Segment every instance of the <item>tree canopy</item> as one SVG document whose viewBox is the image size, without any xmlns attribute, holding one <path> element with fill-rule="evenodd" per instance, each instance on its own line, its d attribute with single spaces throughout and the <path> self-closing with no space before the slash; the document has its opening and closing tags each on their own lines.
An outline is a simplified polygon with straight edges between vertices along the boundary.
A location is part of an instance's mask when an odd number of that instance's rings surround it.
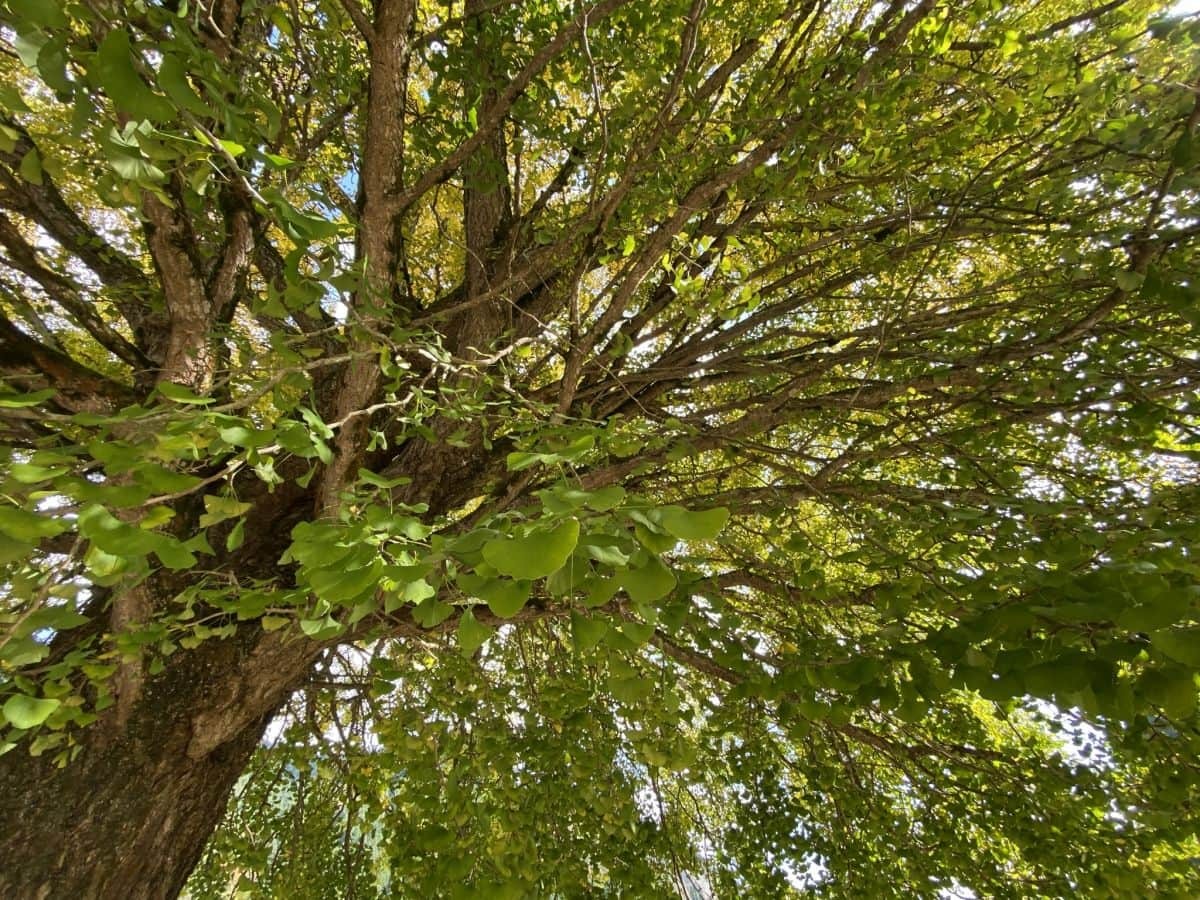
<svg viewBox="0 0 1200 900">
<path fill-rule="evenodd" d="M 1 0 L 0 11 L 0 857 L 0 893 L 14 897 L 707 897 L 1194 896 L 1200 889 L 1200 587 L 1199 20 L 1146 0 L 135 0 Z"/>
</svg>

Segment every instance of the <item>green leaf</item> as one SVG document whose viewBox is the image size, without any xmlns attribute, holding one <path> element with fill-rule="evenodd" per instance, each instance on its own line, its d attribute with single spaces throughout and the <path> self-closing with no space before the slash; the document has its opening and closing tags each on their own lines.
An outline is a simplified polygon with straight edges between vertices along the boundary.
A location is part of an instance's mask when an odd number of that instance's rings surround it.
<svg viewBox="0 0 1200 900">
<path fill-rule="evenodd" d="M 493 613 L 502 618 L 510 618 L 522 609 L 529 599 L 532 587 L 532 582 L 504 579 L 479 578 L 471 587 L 469 592 L 474 596 L 485 601 Z"/>
<path fill-rule="evenodd" d="M 460 649 L 463 655 L 468 657 L 474 654 L 494 633 L 494 629 L 478 621 L 471 610 L 467 609 L 460 618 L 457 630 L 457 638 Z"/>
<path fill-rule="evenodd" d="M 586 491 L 560 488 L 545 490 L 537 492 L 546 511 L 555 515 L 559 515 L 577 510 L 591 494 Z"/>
<path fill-rule="evenodd" d="M 386 594 L 384 602 L 384 611 L 390 613 L 407 604 L 421 605 L 425 601 L 436 596 L 437 590 L 423 578 L 418 578 L 414 580 L 406 582 L 398 589 L 394 588 Z"/>
<path fill-rule="evenodd" d="M 346 603 L 356 600 L 377 587 L 383 572 L 383 564 L 376 558 L 367 565 L 356 568 L 347 569 L 340 565 L 312 572 L 309 576 L 309 583 L 318 597 L 331 603 Z"/>
<path fill-rule="evenodd" d="M 157 383 L 156 391 L 169 400 L 180 403 L 192 405 L 206 405 L 214 402 L 213 398 L 202 397 L 196 394 L 187 387 L 167 381 Z"/>
<path fill-rule="evenodd" d="M 562 597 L 573 594 L 588 576 L 591 568 L 588 564 L 584 556 L 577 553 L 571 556 L 566 563 L 547 578 L 545 585 L 546 592 L 551 596 Z"/>
<path fill-rule="evenodd" d="M 162 540 L 154 546 L 154 552 L 164 567 L 175 571 L 190 569 L 198 563 L 194 553 L 178 541 L 172 538 L 163 536 Z"/>
<path fill-rule="evenodd" d="M 19 90 L 13 85 L 0 85 L 0 107 L 12 112 L 28 112 L 31 110 L 24 100 Z M 8 152 L 12 152 L 10 147 Z"/>
<path fill-rule="evenodd" d="M 334 636 L 342 630 L 340 623 L 328 614 L 323 617 L 312 619 L 303 618 L 299 622 L 301 630 L 308 637 L 320 640 Z"/>
<path fill-rule="evenodd" d="M 403 485 L 411 483 L 412 478 L 405 476 L 400 476 L 392 478 L 386 478 L 382 476 L 363 468 L 359 468 L 357 475 L 358 479 L 364 483 L 387 490 L 390 490 Z"/>
<path fill-rule="evenodd" d="M 80 533 L 103 551 L 121 557 L 147 556 L 169 541 L 165 536 L 144 530 L 119 520 L 103 507 L 98 505 L 89 505 L 80 512 L 77 520 Z"/>
<path fill-rule="evenodd" d="M 110 156 L 110 162 L 115 172 L 125 180 L 142 184 L 157 184 L 166 180 L 166 174 L 161 169 L 141 158 L 122 154 Z M 189 400 L 181 398 L 170 397 L 170 399 L 177 399 L 181 402 L 197 403 L 211 401 L 202 401 L 198 398 Z M 166 391 L 159 391 L 165 396 L 169 396 Z"/>
<path fill-rule="evenodd" d="M 1200 143 L 1190 129 L 1185 128 L 1179 139 L 1172 148 L 1171 156 L 1172 162 L 1177 168 L 1185 170 L 1194 166 L 1200 159 Z"/>
<path fill-rule="evenodd" d="M 564 565 L 578 543 L 580 527 L 578 521 L 570 519 L 551 530 L 537 530 L 524 537 L 495 539 L 483 545 L 482 554 L 485 561 L 500 573 L 517 579 L 530 580 L 548 576 Z"/>
<path fill-rule="evenodd" d="M 600 618 L 583 616 L 573 612 L 571 616 L 572 635 L 575 646 L 581 650 L 589 650 L 597 646 L 603 638 L 609 627 L 607 622 Z"/>
<path fill-rule="evenodd" d="M 0 531 L 19 541 L 34 542 L 42 538 L 55 536 L 68 529 L 67 523 L 57 519 L 24 510 L 18 507 L 0 503 Z"/>
<path fill-rule="evenodd" d="M 0 530 L 0 566 L 8 564 L 26 558 L 33 550 L 33 543 L 17 540 Z"/>
<path fill-rule="evenodd" d="M 243 545 L 245 537 L 244 531 L 245 519 L 238 519 L 238 521 L 227 536 L 225 544 L 227 551 L 232 552 L 237 550 Z"/>
<path fill-rule="evenodd" d="M 406 584 L 401 593 L 404 600 L 411 603 L 420 603 L 426 599 L 436 595 L 436 589 L 423 578 L 419 578 Z"/>
<path fill-rule="evenodd" d="M 728 508 L 721 507 L 700 511 L 691 511 L 679 506 L 668 506 L 659 511 L 658 519 L 662 526 L 675 537 L 686 540 L 712 540 L 722 531 L 730 516 Z"/>
<path fill-rule="evenodd" d="M 50 648 L 46 643 L 27 637 L 14 637 L 0 647 L 0 660 L 14 668 L 32 665 L 42 661 L 49 653 Z"/>
<path fill-rule="evenodd" d="M 620 631 L 636 645 L 641 646 L 649 641 L 654 632 L 654 625 L 646 622 L 625 621 L 620 626 Z"/>
<path fill-rule="evenodd" d="M 616 578 L 593 578 L 585 581 L 584 586 L 587 592 L 584 602 L 587 607 L 595 608 L 607 604 L 616 594 L 620 588 L 620 584 Z"/>
<path fill-rule="evenodd" d="M 1191 628 L 1159 630 L 1151 633 L 1150 637 L 1152 645 L 1167 656 L 1176 661 L 1194 667 L 1200 668 L 1200 626 Z"/>
<path fill-rule="evenodd" d="M 615 676 L 608 679 L 607 686 L 609 691 L 615 699 L 625 704 L 636 704 L 646 699 L 653 692 L 653 685 L 650 681 L 634 675 L 632 676 Z"/>
<path fill-rule="evenodd" d="M 43 171 L 41 159 L 36 149 L 31 149 L 22 159 L 18 170 L 21 177 L 26 181 L 32 184 L 41 186 L 43 183 Z"/>
<path fill-rule="evenodd" d="M 27 23 L 32 26 L 44 28 L 62 28 L 69 25 L 69 19 L 64 9 L 65 4 L 60 4 L 60 0 L 7 0 L 7 4 L 13 15 L 18 21 Z"/>
<path fill-rule="evenodd" d="M 19 483 L 26 484 L 34 484 L 50 480 L 67 472 L 67 468 L 61 466 L 47 467 L 30 463 L 13 463 L 9 468 L 9 476 Z"/>
<path fill-rule="evenodd" d="M 334 435 L 334 431 L 312 410 L 304 406 L 299 406 L 297 409 L 301 416 L 310 428 L 310 440 L 312 435 L 325 439 L 331 439 Z"/>
<path fill-rule="evenodd" d="M 295 164 L 295 160 L 279 155 L 264 151 L 260 151 L 261 156 L 265 159 L 268 164 L 277 169 L 283 169 Z"/>
<path fill-rule="evenodd" d="M 36 736 L 33 741 L 29 743 L 29 754 L 33 757 L 38 757 L 47 750 L 60 746 L 65 739 L 65 735 L 61 732 L 44 732 Z"/>
<path fill-rule="evenodd" d="M 252 503 L 239 501 L 235 498 L 217 495 L 205 495 L 204 504 L 206 511 L 200 518 L 198 523 L 201 528 L 209 527 L 231 518 L 242 515 L 252 507 Z"/>
<path fill-rule="evenodd" d="M 176 106 L 202 118 L 206 118 L 212 115 L 211 111 L 194 89 L 187 78 L 187 70 L 177 55 L 169 53 L 164 55 L 158 69 L 157 78 L 159 86 Z"/>
<path fill-rule="evenodd" d="M 1180 667 L 1146 670 L 1139 681 L 1139 688 L 1147 700 L 1163 708 L 1167 715 L 1177 719 L 1189 718 L 1196 708 L 1197 690 L 1191 670 Z"/>
<path fill-rule="evenodd" d="M 53 397 L 58 393 L 55 389 L 45 389 L 26 394 L 12 394 L 0 393 L 0 408 L 26 408 L 36 406 Z"/>
<path fill-rule="evenodd" d="M 54 699 L 45 699 L 33 697 L 22 694 L 15 694 L 6 701 L 2 709 L 5 719 L 15 727 L 21 729 L 30 729 L 40 725 L 60 707 L 61 701 Z"/>
<path fill-rule="evenodd" d="M 65 34 L 59 34 L 47 41 L 38 54 L 37 69 L 43 81 L 58 95 L 59 99 L 68 99 L 74 90 L 74 81 L 67 76 L 67 43 Z"/>
<path fill-rule="evenodd" d="M 645 566 L 637 569 L 629 569 L 618 574 L 616 580 L 635 603 L 652 603 L 669 594 L 676 585 L 676 576 L 656 558 L 652 558 Z"/>
<path fill-rule="evenodd" d="M 583 506 L 598 512 L 608 511 L 621 503 L 625 496 L 625 490 L 618 486 L 611 486 L 595 491 L 588 491 L 577 489 L 560 487 L 550 490 L 545 490 L 537 492 L 548 512 L 555 514 L 561 514 L 571 512 Z"/>
<path fill-rule="evenodd" d="M 623 487 L 613 485 L 593 491 L 585 501 L 585 505 L 592 510 L 599 512 L 609 511 L 617 506 L 625 499 L 626 493 Z"/>
<path fill-rule="evenodd" d="M 612 542 L 608 543 L 609 535 L 584 535 L 580 541 L 580 545 L 588 557 L 602 564 L 618 568 L 628 565 L 630 556 L 618 546 L 616 538 L 611 538 Z"/>
<path fill-rule="evenodd" d="M 325 239 L 338 235 L 344 227 L 342 223 L 328 219 L 303 213 L 286 204 L 280 204 L 276 207 L 283 221 L 285 232 L 296 241 L 305 242 Z"/>
<path fill-rule="evenodd" d="M 194 552 L 212 556 L 215 552 L 209 543 L 205 531 L 201 531 L 185 541 L 185 545 Z"/>
<path fill-rule="evenodd" d="M 135 468 L 137 480 L 143 483 L 153 492 L 163 494 L 172 494 L 186 491 L 200 484 L 202 479 L 196 476 L 171 470 L 161 466 L 149 464 L 138 461 L 138 454 L 135 449 L 132 453 L 134 462 L 130 468 Z"/>
<path fill-rule="evenodd" d="M 90 619 L 78 612 L 70 605 L 43 607 L 26 618 L 14 632 L 19 636 L 28 636 L 44 629 L 49 628 L 59 631 L 69 630 L 88 623 Z"/>
<path fill-rule="evenodd" d="M 92 579 L 101 584 L 110 584 L 122 573 L 128 569 L 130 561 L 118 555 L 105 552 L 93 544 L 88 550 L 85 556 L 85 564 Z"/>
<path fill-rule="evenodd" d="M 452 605 L 442 602 L 433 597 L 429 597 L 414 608 L 412 614 L 415 621 L 426 629 L 432 629 L 439 625 L 451 616 L 454 610 Z"/>
<path fill-rule="evenodd" d="M 654 553 L 662 553 L 672 550 L 679 541 L 676 537 L 659 533 L 639 522 L 634 525 L 634 533 L 638 541 L 648 550 Z"/>
<path fill-rule="evenodd" d="M 303 424 L 294 420 L 288 420 L 278 424 L 276 431 L 276 439 L 283 449 L 309 459 L 316 454 L 314 447 L 314 440 L 309 431 Z"/>
<path fill-rule="evenodd" d="M 247 590 L 238 595 L 236 605 L 238 620 L 246 621 L 260 618 L 264 614 L 266 609 L 278 601 L 277 595 L 265 591 Z"/>
<path fill-rule="evenodd" d="M 242 425 L 231 425 L 217 429 L 222 441 L 232 446 L 239 446 L 249 449 L 255 449 L 265 446 L 272 440 L 274 434 L 271 430 L 266 431 Z"/>
<path fill-rule="evenodd" d="M 1132 271 L 1124 270 L 1118 272 L 1115 278 L 1117 285 L 1122 291 L 1129 292 L 1134 292 L 1140 287 L 1144 279 L 1144 275 Z"/>
<path fill-rule="evenodd" d="M 558 459 L 557 455 L 519 451 L 509 452 L 506 458 L 506 465 L 509 470 L 515 472 L 524 470 L 538 464 L 554 463 Z"/>
<path fill-rule="evenodd" d="M 138 73 L 134 65 L 133 52 L 129 36 L 122 25 L 109 31 L 99 47 L 94 68 L 95 77 L 105 92 L 117 108 L 136 118 L 162 122 L 172 119 L 175 114 L 174 108 L 166 99 L 154 93 Z"/>
<path fill-rule="evenodd" d="M 47 43 L 49 39 L 47 35 L 38 28 L 24 29 L 18 33 L 14 42 L 14 49 L 22 63 L 31 70 L 36 70 L 38 58 L 42 49 Z M 17 134 L 13 133 L 14 140 Z"/>
</svg>

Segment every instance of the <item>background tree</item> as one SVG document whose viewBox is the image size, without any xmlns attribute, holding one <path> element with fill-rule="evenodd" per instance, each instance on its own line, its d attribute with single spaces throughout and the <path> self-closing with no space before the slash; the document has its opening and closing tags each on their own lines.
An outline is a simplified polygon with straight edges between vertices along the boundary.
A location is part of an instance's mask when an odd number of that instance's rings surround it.
<svg viewBox="0 0 1200 900">
<path fill-rule="evenodd" d="M 1197 888 L 1197 305 L 1197 24 L 1150 2 L 551 0 L 335 0 L 146 2 L 4 0 L 0 103 L 0 561 L 5 566 L 0 604 L 0 893 L 7 897 L 157 897 L 181 892 L 244 772 L 249 773 L 189 891 L 193 895 L 782 896 L 807 884 L 830 896 L 1193 895 Z"/>
</svg>

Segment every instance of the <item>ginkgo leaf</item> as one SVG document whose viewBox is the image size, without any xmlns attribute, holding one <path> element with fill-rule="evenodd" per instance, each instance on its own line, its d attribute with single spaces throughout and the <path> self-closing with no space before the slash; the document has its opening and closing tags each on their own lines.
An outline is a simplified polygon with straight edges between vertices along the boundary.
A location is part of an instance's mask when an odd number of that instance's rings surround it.
<svg viewBox="0 0 1200 900">
<path fill-rule="evenodd" d="M 485 601 L 493 613 L 503 618 L 510 618 L 522 609 L 529 599 L 532 586 L 530 581 L 502 579 L 480 579 L 480 583 L 474 588 L 474 595 Z"/>
<path fill-rule="evenodd" d="M 722 507 L 699 511 L 691 511 L 679 506 L 668 506 L 659 511 L 658 520 L 665 529 L 676 537 L 687 540 L 710 540 L 716 537 L 724 528 L 729 518 L 729 509 Z"/>
<path fill-rule="evenodd" d="M 33 697 L 22 694 L 14 694 L 8 698 L 0 710 L 8 722 L 16 728 L 27 729 L 36 727 L 44 723 L 61 705 L 61 701 L 54 699 L 46 699 Z"/>
<path fill-rule="evenodd" d="M 494 632 L 492 628 L 478 621 L 469 608 L 460 617 L 456 634 L 460 650 L 464 656 L 471 656 L 491 637 Z"/>
<path fill-rule="evenodd" d="M 583 616 L 573 612 L 571 619 L 572 633 L 575 645 L 582 650 L 589 650 L 597 646 L 603 638 L 609 627 L 607 622 L 600 618 Z"/>
<path fill-rule="evenodd" d="M 616 580 L 635 603 L 651 603 L 660 599 L 670 593 L 674 588 L 677 582 L 675 575 L 656 558 L 652 558 L 641 568 L 632 568 L 619 573 Z"/>
<path fill-rule="evenodd" d="M 147 119 L 160 122 L 172 119 L 175 115 L 175 110 L 167 100 L 152 91 L 135 68 L 133 60 L 133 51 L 128 32 L 122 27 L 111 28 L 101 43 L 96 56 L 95 75 L 105 92 L 117 107 L 138 119 Z"/>
<path fill-rule="evenodd" d="M 206 512 L 199 518 L 199 524 L 201 528 L 209 527 L 231 518 L 242 515 L 250 509 L 252 504 L 230 497 L 210 494 L 204 496 L 203 501 Z"/>
<path fill-rule="evenodd" d="M 484 560 L 502 574 L 518 579 L 531 580 L 548 576 L 564 565 L 578 543 L 580 528 L 578 520 L 570 519 L 551 529 L 537 529 L 522 537 L 494 539 L 483 545 L 482 552 Z"/>
</svg>

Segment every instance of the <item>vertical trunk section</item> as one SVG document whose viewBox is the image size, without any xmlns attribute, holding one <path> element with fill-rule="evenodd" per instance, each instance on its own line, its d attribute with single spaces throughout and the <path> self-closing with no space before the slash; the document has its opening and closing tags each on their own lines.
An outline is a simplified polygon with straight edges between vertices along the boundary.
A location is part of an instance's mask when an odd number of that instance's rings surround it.
<svg viewBox="0 0 1200 900">
<path fill-rule="evenodd" d="M 500 124 L 488 140 L 482 143 L 463 166 L 464 192 L 464 225 L 466 254 L 464 280 L 467 297 L 475 297 L 489 290 L 497 235 L 509 213 L 510 193 L 504 123 Z M 486 14 L 490 0 L 467 0 L 465 29 L 469 40 L 473 40 L 480 69 L 474 110 L 479 120 L 487 119 L 496 107 L 500 75 L 497 71 L 495 41 L 487 32 Z M 483 352 L 509 325 L 511 318 L 502 297 L 473 309 L 458 320 L 450 349 L 464 357 L 469 355 L 468 347 Z"/>
<path fill-rule="evenodd" d="M 0 790 L 5 798 L 0 820 L 0 896 L 14 900 L 47 900 L 85 898 L 172 898 L 178 895 L 222 814 L 230 790 L 245 765 L 265 725 L 266 719 L 202 760 L 191 760 L 184 751 L 188 732 L 175 721 L 159 733 L 157 746 L 152 740 L 86 746 L 79 758 L 60 770 L 51 764 L 52 753 L 35 760 L 14 749 L 0 763 Z"/>
<path fill-rule="evenodd" d="M 407 89 L 408 34 L 411 27 L 414 8 L 413 0 L 378 0 L 373 30 L 360 189 L 361 208 L 356 247 L 356 267 L 361 267 L 362 280 L 353 300 L 349 318 L 388 331 L 387 322 L 407 304 L 399 298 L 397 274 L 401 257 L 400 207 L 397 198 L 403 175 Z M 321 476 L 316 509 L 318 516 L 335 512 L 341 491 L 351 482 L 367 443 L 369 417 L 355 414 L 339 429 L 333 441 L 334 457 Z M 329 419 L 342 421 L 368 406 L 376 398 L 380 382 L 374 338 L 351 331 L 350 350 L 364 351 L 345 367 Z"/>
</svg>

